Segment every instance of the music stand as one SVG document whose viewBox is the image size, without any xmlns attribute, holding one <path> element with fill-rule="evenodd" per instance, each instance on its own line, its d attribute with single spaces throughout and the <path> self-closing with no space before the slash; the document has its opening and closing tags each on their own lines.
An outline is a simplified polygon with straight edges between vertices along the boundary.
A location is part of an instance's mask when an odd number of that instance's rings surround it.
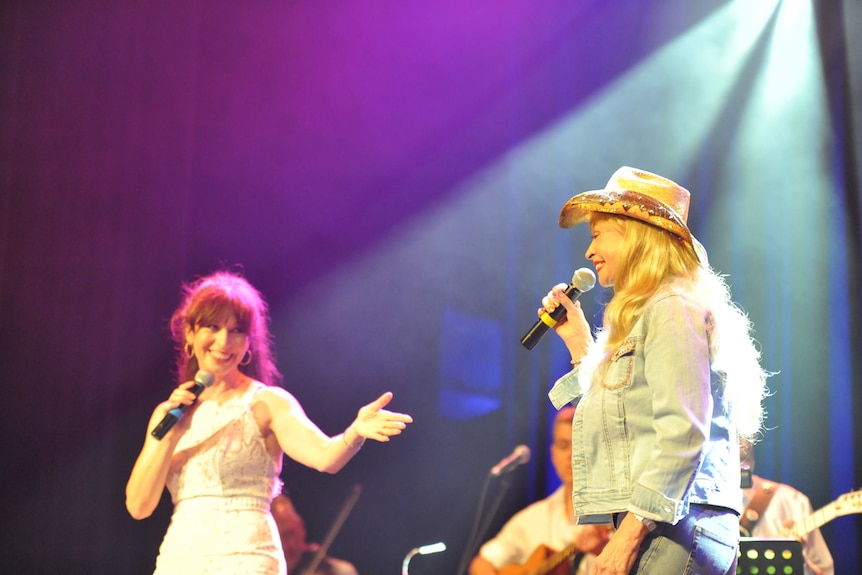
<svg viewBox="0 0 862 575">
<path fill-rule="evenodd" d="M 793 539 L 764 539 L 741 537 L 736 575 L 804 575 L 804 561 L 801 542 Z"/>
</svg>

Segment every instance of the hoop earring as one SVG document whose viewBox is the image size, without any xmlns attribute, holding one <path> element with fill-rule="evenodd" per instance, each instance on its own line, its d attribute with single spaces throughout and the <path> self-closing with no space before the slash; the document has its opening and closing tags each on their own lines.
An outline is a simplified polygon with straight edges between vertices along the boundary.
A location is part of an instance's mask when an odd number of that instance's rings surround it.
<svg viewBox="0 0 862 575">
<path fill-rule="evenodd" d="M 194 352 L 192 344 L 189 343 L 184 346 L 184 351 L 188 359 L 192 359 L 194 356 Z"/>
<path fill-rule="evenodd" d="M 250 364 L 252 359 L 252 352 L 248 349 L 239 364 L 241 366 L 246 366 Z M 247 358 L 246 360 L 246 356 L 247 354 Z"/>
</svg>

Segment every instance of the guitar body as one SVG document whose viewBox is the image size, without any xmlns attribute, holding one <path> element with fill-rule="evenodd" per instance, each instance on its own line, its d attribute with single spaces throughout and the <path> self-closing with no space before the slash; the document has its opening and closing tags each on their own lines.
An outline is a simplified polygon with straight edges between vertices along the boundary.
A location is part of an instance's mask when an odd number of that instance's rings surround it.
<svg viewBox="0 0 862 575">
<path fill-rule="evenodd" d="M 570 561 L 564 561 L 560 564 L 555 566 L 548 566 L 548 563 L 555 559 L 560 558 L 560 554 L 544 545 L 540 545 L 531 555 L 525 563 L 520 565 L 508 565 L 499 570 L 499 575 L 569 575 Z M 570 557 L 575 554 L 572 553 L 568 555 Z"/>
</svg>

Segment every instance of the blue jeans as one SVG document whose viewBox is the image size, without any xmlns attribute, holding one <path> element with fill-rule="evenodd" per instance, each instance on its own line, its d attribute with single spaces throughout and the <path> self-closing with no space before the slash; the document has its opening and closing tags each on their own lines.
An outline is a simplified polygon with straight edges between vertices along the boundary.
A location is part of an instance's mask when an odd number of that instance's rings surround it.
<svg viewBox="0 0 862 575">
<path fill-rule="evenodd" d="M 658 523 L 656 529 L 645 538 L 638 552 L 638 556 L 629 575 L 735 575 L 738 555 L 739 535 L 739 517 L 729 509 L 692 504 L 688 514 L 675 525 Z"/>
</svg>

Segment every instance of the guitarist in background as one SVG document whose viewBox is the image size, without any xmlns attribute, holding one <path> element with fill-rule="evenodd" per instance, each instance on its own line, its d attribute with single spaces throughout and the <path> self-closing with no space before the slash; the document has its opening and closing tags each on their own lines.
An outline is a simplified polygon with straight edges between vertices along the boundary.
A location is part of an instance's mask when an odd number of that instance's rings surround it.
<svg viewBox="0 0 862 575">
<path fill-rule="evenodd" d="M 570 406 L 559 411 L 555 419 L 550 455 L 552 463 L 563 484 L 548 497 L 532 504 L 514 515 L 495 537 L 485 543 L 470 564 L 469 575 L 530 575 L 537 573 L 569 574 L 573 561 L 580 563 L 575 574 L 588 575 L 591 571 L 593 557 L 603 549 L 609 538 L 609 526 L 578 525 L 574 515 L 571 496 L 572 492 L 572 424 L 575 408 Z M 558 563 L 569 566 L 551 570 L 536 570 L 547 561 L 549 563 Z M 553 557 L 563 550 L 568 557 Z"/>
<path fill-rule="evenodd" d="M 306 569 L 312 561 L 318 550 L 319 546 L 306 542 L 306 531 L 304 521 L 297 512 L 292 502 L 287 496 L 280 494 L 273 499 L 271 506 L 271 513 L 276 523 L 280 537 L 289 575 L 306 575 Z M 358 575 L 354 566 L 349 562 L 326 556 L 321 562 L 313 575 Z"/>
<path fill-rule="evenodd" d="M 740 518 L 742 535 L 756 538 L 783 538 L 787 536 L 785 530 L 814 513 L 810 500 L 807 496 L 790 486 L 765 479 L 751 473 L 751 487 L 742 489 L 743 506 L 745 510 Z M 801 539 L 805 561 L 805 575 L 834 575 L 834 560 L 818 527 L 806 535 Z M 754 451 L 750 443 L 741 440 L 740 458 L 744 470 L 747 465 L 752 472 L 755 464 Z"/>
</svg>

